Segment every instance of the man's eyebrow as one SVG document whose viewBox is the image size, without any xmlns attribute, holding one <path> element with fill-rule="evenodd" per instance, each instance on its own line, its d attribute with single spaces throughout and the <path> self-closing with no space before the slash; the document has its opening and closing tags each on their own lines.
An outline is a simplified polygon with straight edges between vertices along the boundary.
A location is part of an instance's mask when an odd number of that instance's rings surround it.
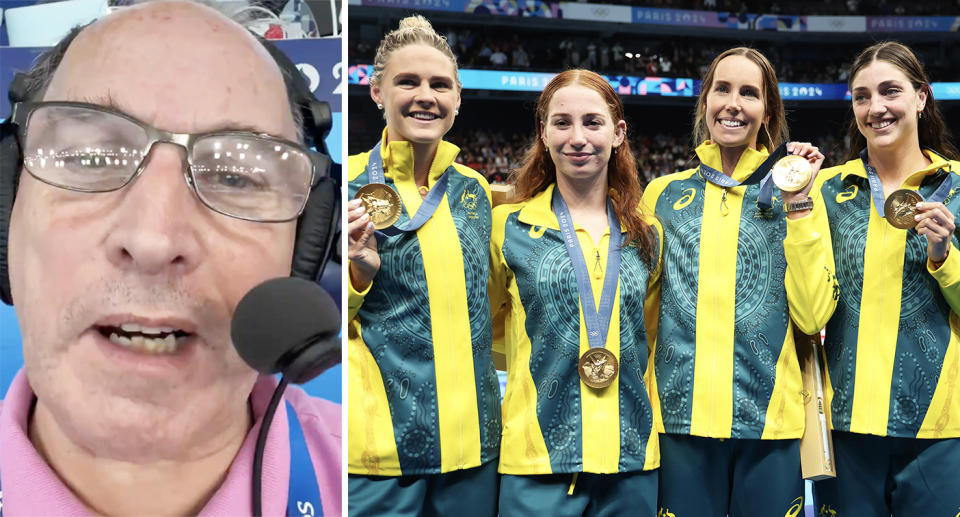
<svg viewBox="0 0 960 517">
<path fill-rule="evenodd" d="M 287 140 L 289 140 L 282 136 L 273 134 L 261 128 L 250 124 L 237 121 L 225 121 L 196 134 L 205 133 L 239 132 L 263 135 L 273 138 Z M 97 105 L 129 116 L 139 121 L 139 119 L 131 114 L 132 110 L 125 103 L 120 101 L 108 90 L 105 94 L 81 97 L 80 102 Z"/>
<path fill-rule="evenodd" d="M 263 129 L 244 123 L 229 121 L 221 124 L 210 129 L 206 129 L 203 133 L 237 132 L 250 133 L 279 139 L 288 140 L 290 139 L 280 136 L 271 134 Z"/>
</svg>

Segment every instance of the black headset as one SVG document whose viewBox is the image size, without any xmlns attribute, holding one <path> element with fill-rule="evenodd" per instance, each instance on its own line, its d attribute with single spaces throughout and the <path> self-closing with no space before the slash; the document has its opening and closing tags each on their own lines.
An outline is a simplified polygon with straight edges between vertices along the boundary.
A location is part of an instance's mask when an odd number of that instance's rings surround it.
<svg viewBox="0 0 960 517">
<path fill-rule="evenodd" d="M 331 255 L 337 255 L 336 243 L 339 239 L 340 193 L 340 166 L 332 163 L 324 141 L 331 128 L 332 118 L 328 103 L 318 100 L 310 90 L 305 78 L 288 57 L 270 42 L 254 34 L 280 68 L 290 102 L 299 108 L 303 121 L 303 135 L 305 146 L 315 148 L 319 155 L 318 179 L 314 183 L 303 212 L 297 221 L 296 238 L 290 276 L 317 281 Z M 15 199 L 23 157 L 16 127 L 9 119 L 0 124 L 0 300 L 7 304 L 13 304 L 9 278 L 8 245 L 10 218 Z M 29 100 L 39 92 L 30 91 L 27 74 L 17 73 L 8 93 L 10 104 Z M 57 45 L 63 54 L 81 28 L 76 28 Z"/>
</svg>

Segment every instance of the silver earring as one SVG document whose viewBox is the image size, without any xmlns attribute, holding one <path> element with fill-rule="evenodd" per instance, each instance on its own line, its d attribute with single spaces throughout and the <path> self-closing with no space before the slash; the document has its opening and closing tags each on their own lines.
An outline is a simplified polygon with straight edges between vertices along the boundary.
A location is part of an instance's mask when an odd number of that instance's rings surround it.
<svg viewBox="0 0 960 517">
<path fill-rule="evenodd" d="M 456 108 L 454 112 L 455 116 L 459 115 L 459 110 L 457 109 Z"/>
<path fill-rule="evenodd" d="M 383 104 L 381 103 L 377 103 L 377 106 L 378 110 L 383 110 Z"/>
<path fill-rule="evenodd" d="M 922 110 L 921 110 L 919 111 L 918 112 L 918 119 L 922 119 Z"/>
</svg>

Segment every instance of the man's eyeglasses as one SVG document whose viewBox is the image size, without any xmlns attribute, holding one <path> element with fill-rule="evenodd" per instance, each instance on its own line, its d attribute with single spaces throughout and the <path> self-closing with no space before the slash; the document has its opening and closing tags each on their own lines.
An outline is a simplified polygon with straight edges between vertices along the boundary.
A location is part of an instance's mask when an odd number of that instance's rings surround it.
<svg viewBox="0 0 960 517">
<path fill-rule="evenodd" d="M 240 219 L 264 222 L 279 222 L 293 220 L 301 214 L 313 185 L 319 180 L 316 154 L 293 142 L 267 135 L 236 131 L 195 134 L 181 134 L 158 130 L 127 115 L 98 105 L 74 102 L 22 102 L 14 105 L 11 120 L 19 127 L 24 167 L 35 178 L 51 185 L 76 192 L 106 192 L 120 189 L 141 174 L 153 145 L 158 142 L 171 143 L 185 148 L 188 167 L 184 173 L 187 183 L 204 205 L 217 212 Z"/>
</svg>

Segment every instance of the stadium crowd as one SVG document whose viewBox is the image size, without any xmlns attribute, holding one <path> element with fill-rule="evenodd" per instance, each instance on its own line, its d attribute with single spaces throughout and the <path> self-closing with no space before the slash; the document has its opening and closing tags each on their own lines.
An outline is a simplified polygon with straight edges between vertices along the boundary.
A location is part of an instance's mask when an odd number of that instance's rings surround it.
<svg viewBox="0 0 960 517">
<path fill-rule="evenodd" d="M 526 35 L 522 38 L 514 29 L 488 26 L 479 29 L 438 25 L 438 30 L 443 33 L 456 53 L 461 68 L 554 72 L 565 69 L 583 67 L 608 75 L 621 75 L 700 78 L 713 57 L 732 45 L 729 40 L 712 40 L 684 37 L 632 37 L 622 34 L 617 37 L 595 37 L 587 35 L 569 35 L 565 37 L 544 33 L 542 38 Z M 846 81 L 846 66 L 859 49 L 861 44 L 806 45 L 801 48 L 784 42 L 756 41 L 751 45 L 765 54 L 775 66 L 781 82 L 833 83 Z M 928 74 L 937 81 L 960 81 L 960 68 L 951 57 L 950 49 L 939 42 L 913 45 L 924 62 Z M 349 54 L 351 63 L 372 63 L 376 49 L 374 41 L 351 38 Z"/>
</svg>

